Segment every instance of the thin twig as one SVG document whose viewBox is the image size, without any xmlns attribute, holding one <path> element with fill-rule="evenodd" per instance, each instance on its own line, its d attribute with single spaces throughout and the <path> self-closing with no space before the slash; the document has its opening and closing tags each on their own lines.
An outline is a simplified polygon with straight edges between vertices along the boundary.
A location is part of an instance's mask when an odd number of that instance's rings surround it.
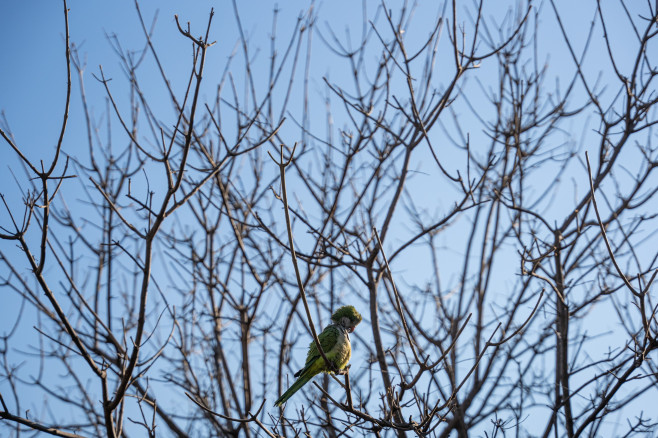
<svg viewBox="0 0 658 438">
<path fill-rule="evenodd" d="M 280 145 L 280 161 L 276 160 L 268 150 L 268 153 L 271 159 L 279 166 L 282 189 L 282 198 L 284 206 L 284 210 L 286 225 L 292 260 L 297 282 L 304 306 L 312 335 L 319 352 L 326 364 L 332 371 L 337 372 L 333 363 L 329 361 L 323 350 L 317 335 L 311 314 L 306 295 L 298 264 L 293 239 L 292 227 L 289 212 L 286 183 L 285 172 L 286 167 L 291 163 L 297 146 L 296 142 L 288 160 L 284 160 L 283 153 L 284 144 Z"/>
</svg>

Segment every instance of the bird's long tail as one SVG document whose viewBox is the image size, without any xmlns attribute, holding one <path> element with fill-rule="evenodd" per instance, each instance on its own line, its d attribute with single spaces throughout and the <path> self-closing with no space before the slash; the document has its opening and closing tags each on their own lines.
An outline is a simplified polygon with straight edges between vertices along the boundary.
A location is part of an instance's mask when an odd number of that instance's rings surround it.
<svg viewBox="0 0 658 438">
<path fill-rule="evenodd" d="M 279 399 L 275 402 L 274 406 L 278 407 L 284 404 L 288 399 L 308 382 L 313 376 L 311 373 L 305 372 L 300 375 L 300 376 L 290 387 L 290 388 L 283 393 Z"/>
</svg>

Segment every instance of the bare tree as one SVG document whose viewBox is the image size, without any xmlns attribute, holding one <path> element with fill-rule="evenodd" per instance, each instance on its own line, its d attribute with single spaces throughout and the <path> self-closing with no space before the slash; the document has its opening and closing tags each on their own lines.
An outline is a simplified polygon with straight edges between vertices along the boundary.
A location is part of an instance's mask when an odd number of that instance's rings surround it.
<svg viewBox="0 0 658 438">
<path fill-rule="evenodd" d="M 25 171 L 17 180 L 23 205 L 2 199 L 0 262 L 1 294 L 18 294 L 24 304 L 1 332 L 0 431 L 13 437 L 38 431 L 58 436 L 508 436 L 631 436 L 658 431 L 654 405 L 657 394 L 658 304 L 651 287 L 658 272 L 656 221 L 658 151 L 654 126 L 658 123 L 657 4 L 591 3 L 586 27 L 572 24 L 570 10 L 551 1 L 463 4 L 442 2 L 428 20 L 426 5 L 362 3 L 363 27 L 339 37 L 339 25 L 323 23 L 322 11 L 312 5 L 291 28 L 279 28 L 280 10 L 273 10 L 268 57 L 244 29 L 239 2 L 219 6 L 237 22 L 237 42 L 220 75 L 204 68 L 216 48 L 212 9 L 206 23 L 182 24 L 177 15 L 170 30 L 189 43 L 189 78 L 180 84 L 170 78 L 151 23 L 134 2 L 144 37 L 139 49 L 126 48 L 115 35 L 108 38 L 125 75 L 127 88 L 116 86 L 100 67 L 91 85 L 105 90 L 105 112 L 97 118 L 87 97 L 89 78 L 83 56 L 69 37 L 67 4 L 64 0 L 66 89 L 64 116 L 54 148 L 35 163 L 4 121 L 0 134 Z M 358 307 L 365 319 L 354 334 L 352 366 L 344 376 L 321 375 L 280 409 L 271 403 L 285 390 L 332 311 L 345 303 Z M 66 143 L 69 124 L 83 124 L 87 134 L 86 151 Z M 158 82 L 171 107 L 158 106 L 144 89 L 145 77 Z M 319 45 L 340 73 L 316 76 Z M 19 327 L 34 326 L 39 342 L 26 346 Z M 69 106 L 81 104 L 85 120 L 69 120 Z M 22 360 L 35 364 L 36 372 L 22 370 Z"/>
</svg>

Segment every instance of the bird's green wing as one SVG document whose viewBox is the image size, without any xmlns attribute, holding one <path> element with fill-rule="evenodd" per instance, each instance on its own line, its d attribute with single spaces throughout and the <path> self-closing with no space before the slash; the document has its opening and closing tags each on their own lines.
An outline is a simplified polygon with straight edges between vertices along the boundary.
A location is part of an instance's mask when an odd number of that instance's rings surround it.
<svg viewBox="0 0 658 438">
<path fill-rule="evenodd" d="M 333 325 L 328 325 L 318 337 L 322 349 L 326 354 L 333 349 L 337 342 L 340 335 L 340 329 Z M 307 357 L 306 364 L 310 363 L 314 358 L 321 357 L 316 344 L 313 340 L 309 347 L 309 351 Z"/>
<path fill-rule="evenodd" d="M 318 337 L 321 347 L 325 354 L 332 350 L 336 344 L 340 335 L 340 329 L 333 325 L 328 325 Z M 302 374 L 316 359 L 321 357 L 315 342 L 311 341 L 304 368 L 299 371 L 295 374 L 296 377 Z"/>
</svg>

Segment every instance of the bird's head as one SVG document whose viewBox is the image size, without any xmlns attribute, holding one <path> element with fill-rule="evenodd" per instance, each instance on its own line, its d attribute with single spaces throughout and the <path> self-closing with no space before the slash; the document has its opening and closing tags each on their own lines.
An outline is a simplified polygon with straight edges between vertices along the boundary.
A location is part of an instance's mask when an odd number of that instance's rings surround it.
<svg viewBox="0 0 658 438">
<path fill-rule="evenodd" d="M 353 306 L 349 305 L 347 306 L 343 306 L 336 310 L 332 316 L 331 319 L 334 323 L 343 327 L 350 333 L 352 333 L 357 325 L 362 321 L 362 317 Z"/>
</svg>

